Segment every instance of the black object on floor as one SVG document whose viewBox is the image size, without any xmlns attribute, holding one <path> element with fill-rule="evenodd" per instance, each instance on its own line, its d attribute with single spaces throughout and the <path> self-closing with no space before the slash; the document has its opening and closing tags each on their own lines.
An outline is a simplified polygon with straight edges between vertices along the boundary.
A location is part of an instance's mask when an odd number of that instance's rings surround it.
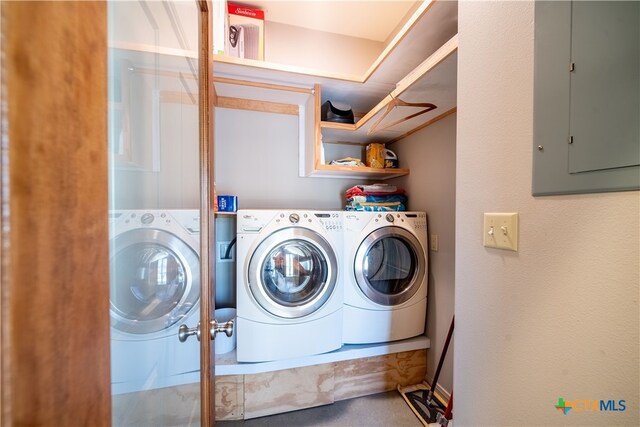
<svg viewBox="0 0 640 427">
<path fill-rule="evenodd" d="M 444 404 L 434 397 L 436 386 L 452 335 L 454 327 L 454 317 L 452 320 L 439 362 L 432 382 L 430 386 L 420 385 L 404 388 L 398 387 L 398 391 L 402 394 L 405 400 L 424 425 L 426 426 L 430 423 L 438 423 L 445 426 L 451 417 L 451 409 L 448 404 L 446 408 Z"/>
<path fill-rule="evenodd" d="M 421 420 L 427 424 L 434 423 L 438 420 L 438 414 L 444 415 L 444 408 L 437 399 L 429 398 L 428 395 L 427 390 L 416 390 L 416 391 L 405 394 L 411 406 L 420 416 Z"/>
</svg>

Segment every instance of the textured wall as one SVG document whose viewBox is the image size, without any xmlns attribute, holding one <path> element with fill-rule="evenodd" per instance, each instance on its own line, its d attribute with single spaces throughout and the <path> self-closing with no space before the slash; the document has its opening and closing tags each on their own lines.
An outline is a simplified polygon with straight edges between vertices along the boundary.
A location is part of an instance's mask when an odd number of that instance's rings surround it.
<svg viewBox="0 0 640 427">
<path fill-rule="evenodd" d="M 530 2 L 462 2 L 459 8 L 459 60 L 456 221 L 456 260 L 454 388 L 456 425 L 639 425 L 639 320 L 640 198 L 638 192 L 542 197 L 531 197 L 533 106 L 533 38 L 534 4 Z M 520 249 L 517 253 L 483 248 L 481 237 L 483 211 L 512 211 L 520 213 Z M 561 396 L 567 401 L 582 399 L 626 399 L 626 412 L 572 411 L 565 415 L 553 408 Z"/>
<path fill-rule="evenodd" d="M 215 120 L 215 162 L 216 186 L 218 194 L 234 194 L 238 196 L 238 204 L 240 208 L 275 208 L 342 209 L 344 205 L 343 196 L 345 190 L 358 182 L 358 180 L 317 178 L 299 178 L 298 173 L 298 117 L 296 116 L 217 108 Z"/>
<path fill-rule="evenodd" d="M 428 352 L 427 377 L 433 379 L 454 311 L 455 255 L 455 221 L 456 133 L 456 115 L 452 115 L 388 147 L 397 154 L 402 167 L 408 167 L 411 171 L 410 175 L 396 179 L 394 183 L 404 187 L 409 193 L 409 209 L 426 211 L 428 215 L 429 234 L 438 234 L 439 248 L 437 252 L 429 251 L 429 283 L 427 329 L 426 335 L 431 339 L 431 347 Z M 438 383 L 450 393 L 452 389 L 453 344 L 450 344 Z"/>
<path fill-rule="evenodd" d="M 265 57 L 267 61 L 312 69 L 327 70 L 337 73 L 354 74 L 358 76 L 364 74 L 378 57 L 384 48 L 383 43 L 370 40 L 321 31 L 316 31 L 295 26 L 268 21 L 265 25 Z"/>
</svg>

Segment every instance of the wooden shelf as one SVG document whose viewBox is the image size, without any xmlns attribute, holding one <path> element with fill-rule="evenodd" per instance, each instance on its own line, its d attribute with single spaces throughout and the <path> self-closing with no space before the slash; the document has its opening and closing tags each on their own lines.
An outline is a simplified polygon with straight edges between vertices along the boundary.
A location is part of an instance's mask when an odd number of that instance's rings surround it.
<svg viewBox="0 0 640 427">
<path fill-rule="evenodd" d="M 337 165 L 324 165 L 322 164 L 317 166 L 308 176 L 315 177 L 338 178 L 352 178 L 372 180 L 384 180 L 398 177 L 410 174 L 409 169 L 397 168 L 392 168 L 380 169 L 361 166 L 362 167 Z"/>
<path fill-rule="evenodd" d="M 335 129 L 347 131 L 351 131 L 352 132 L 357 130 L 357 128 L 355 124 L 342 123 L 338 123 L 322 121 L 320 123 L 320 127 L 324 129 Z"/>
<path fill-rule="evenodd" d="M 323 88 L 316 84 L 315 91 L 315 135 L 306 137 L 305 149 L 300 151 L 307 159 L 300 159 L 305 165 L 304 176 L 319 177 L 354 178 L 376 180 L 384 180 L 409 174 L 409 169 L 375 169 L 371 168 L 322 164 L 320 160 L 324 149 L 329 144 L 352 145 L 366 145 L 370 143 L 392 143 L 456 111 L 457 71 L 457 59 L 458 37 L 455 35 L 396 84 L 396 88 L 354 124 L 339 123 L 320 121 L 320 113 Z M 425 108 L 426 103 L 433 104 L 429 108 Z"/>
<path fill-rule="evenodd" d="M 384 180 L 410 174 L 409 170 L 400 168 L 384 169 L 323 164 L 324 148 L 329 144 L 365 146 L 370 143 L 392 143 L 456 111 L 457 87 L 457 2 L 424 0 L 404 24 L 370 67 L 361 76 L 336 73 L 329 70 L 317 70 L 253 60 L 216 56 L 214 60 L 215 86 L 221 101 L 218 107 L 241 108 L 277 112 L 275 108 L 299 114 L 300 176 Z M 353 111 L 368 112 L 354 124 L 320 122 L 321 104 L 328 100 L 350 103 Z M 251 99 L 251 104 L 230 102 L 233 96 L 244 99 Z M 294 104 L 295 109 L 290 110 L 273 102 Z M 278 85 L 287 94 L 287 99 L 276 93 Z M 437 107 L 428 110 L 421 106 L 428 103 Z"/>
<path fill-rule="evenodd" d="M 457 81 L 457 57 L 458 39 L 456 35 L 435 52 L 396 85 L 396 88 L 365 115 L 354 124 L 321 122 L 320 126 L 324 143 L 350 143 L 359 144 L 395 142 L 426 124 L 430 124 L 454 112 L 456 107 Z M 433 103 L 437 108 L 422 114 L 411 117 L 422 109 L 405 106 L 393 106 L 394 99 L 413 103 Z M 373 129 L 374 124 L 378 126 L 377 130 Z"/>
</svg>

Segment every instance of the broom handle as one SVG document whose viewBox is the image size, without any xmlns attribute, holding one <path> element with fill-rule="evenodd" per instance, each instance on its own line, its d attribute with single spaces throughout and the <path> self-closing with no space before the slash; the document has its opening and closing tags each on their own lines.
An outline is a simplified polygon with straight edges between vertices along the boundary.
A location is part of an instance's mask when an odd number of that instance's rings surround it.
<svg viewBox="0 0 640 427">
<path fill-rule="evenodd" d="M 452 417 L 453 395 L 453 392 L 452 390 L 444 415 L 444 418 L 451 421 Z"/>
<path fill-rule="evenodd" d="M 436 385 L 439 378 L 440 373 L 445 357 L 452 335 L 454 327 L 454 320 L 455 316 L 454 316 L 451 323 L 446 340 L 444 346 L 433 380 L 431 386 L 431 392 L 434 393 Z"/>
</svg>

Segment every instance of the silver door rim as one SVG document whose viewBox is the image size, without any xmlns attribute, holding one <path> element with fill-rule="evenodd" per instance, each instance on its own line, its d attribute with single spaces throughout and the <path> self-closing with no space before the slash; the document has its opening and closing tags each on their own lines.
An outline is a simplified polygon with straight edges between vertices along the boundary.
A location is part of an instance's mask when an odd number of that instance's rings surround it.
<svg viewBox="0 0 640 427">
<path fill-rule="evenodd" d="M 361 243 L 356 252 L 353 265 L 356 282 L 361 291 L 373 302 L 386 306 L 392 306 L 399 305 L 407 301 L 416 294 L 422 282 L 425 272 L 426 267 L 425 256 L 422 246 L 414 234 L 403 228 L 395 226 L 387 226 L 378 229 L 369 234 Z M 408 244 L 409 248 L 414 252 L 417 260 L 417 268 L 413 275 L 409 286 L 401 292 L 396 294 L 388 294 L 382 293 L 371 286 L 363 271 L 363 267 L 364 260 L 372 246 L 379 241 L 389 237 L 396 237 Z"/>
<path fill-rule="evenodd" d="M 324 237 L 312 230 L 302 227 L 288 227 L 273 232 L 259 243 L 253 252 L 247 265 L 248 285 L 251 293 L 260 306 L 268 312 L 276 316 L 289 319 L 300 318 L 314 313 L 326 303 L 332 295 L 337 281 L 337 259 L 334 250 Z M 281 244 L 293 240 L 299 240 L 307 242 L 317 249 L 325 260 L 328 269 L 326 282 L 314 298 L 304 304 L 293 306 L 285 306 L 272 299 L 268 294 L 260 278 L 266 255 Z"/>
<path fill-rule="evenodd" d="M 181 320 L 192 310 L 199 306 L 199 284 L 200 280 L 199 257 L 193 248 L 177 236 L 167 231 L 153 228 L 140 228 L 130 230 L 118 235 L 114 238 L 110 262 L 113 263 L 113 258 L 122 250 L 135 244 L 146 243 L 154 244 L 168 248 L 176 255 L 184 267 L 187 278 L 187 287 L 181 299 L 177 303 L 174 309 L 162 316 L 152 320 L 143 320 L 131 319 L 121 314 L 122 313 L 110 300 L 110 310 L 112 321 L 112 327 L 125 332 L 136 334 L 154 333 L 168 328 Z"/>
</svg>

